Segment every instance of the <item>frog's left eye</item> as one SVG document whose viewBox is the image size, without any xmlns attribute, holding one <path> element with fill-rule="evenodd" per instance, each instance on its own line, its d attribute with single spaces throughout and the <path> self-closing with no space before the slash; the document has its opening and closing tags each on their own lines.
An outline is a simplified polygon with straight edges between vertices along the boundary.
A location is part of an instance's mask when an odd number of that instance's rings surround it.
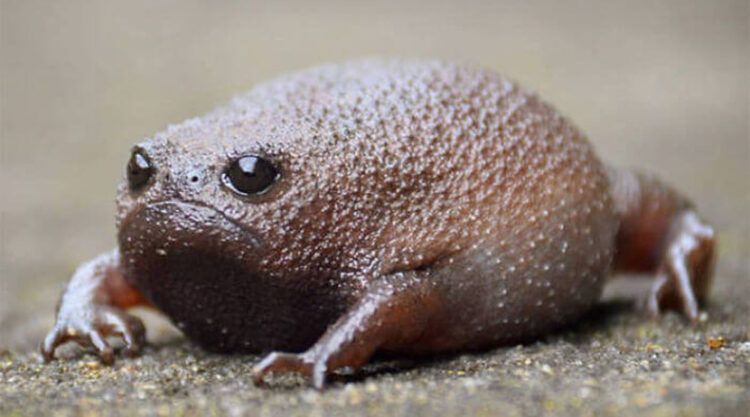
<svg viewBox="0 0 750 417">
<path fill-rule="evenodd" d="M 129 185 L 132 190 L 138 190 L 146 184 L 150 178 L 154 170 L 152 165 L 146 154 L 140 150 L 134 150 L 128 163 L 127 168 L 127 177 Z"/>
<path fill-rule="evenodd" d="M 226 186 L 239 195 L 257 195 L 266 192 L 275 182 L 279 176 L 279 172 L 273 164 L 266 159 L 259 156 L 252 155 L 248 155 L 239 158 L 231 164 L 222 176 L 222 180 Z"/>
</svg>

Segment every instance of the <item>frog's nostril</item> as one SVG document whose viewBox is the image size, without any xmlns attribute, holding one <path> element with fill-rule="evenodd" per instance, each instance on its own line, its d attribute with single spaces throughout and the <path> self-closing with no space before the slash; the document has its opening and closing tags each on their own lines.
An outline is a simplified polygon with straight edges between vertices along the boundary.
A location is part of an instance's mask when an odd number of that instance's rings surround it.
<svg viewBox="0 0 750 417">
<path fill-rule="evenodd" d="M 201 184 L 204 177 L 204 173 L 197 169 L 191 169 L 190 171 L 186 172 L 184 177 L 187 182 L 192 185 L 197 186 Z"/>
</svg>

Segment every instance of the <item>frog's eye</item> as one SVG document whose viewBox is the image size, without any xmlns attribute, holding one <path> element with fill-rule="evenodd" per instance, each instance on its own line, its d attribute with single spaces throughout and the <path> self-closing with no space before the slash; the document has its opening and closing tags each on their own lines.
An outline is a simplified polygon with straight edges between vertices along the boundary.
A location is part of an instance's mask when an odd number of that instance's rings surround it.
<svg viewBox="0 0 750 417">
<path fill-rule="evenodd" d="M 129 185 L 132 190 L 138 190 L 146 184 L 150 178 L 154 170 L 152 165 L 145 153 L 140 150 L 134 150 L 128 163 L 127 168 L 127 177 Z"/>
<path fill-rule="evenodd" d="M 247 155 L 235 160 L 222 175 L 222 180 L 224 184 L 237 194 L 245 196 L 262 194 L 268 190 L 279 177 L 279 172 L 270 161 L 261 157 L 253 155 Z"/>
</svg>

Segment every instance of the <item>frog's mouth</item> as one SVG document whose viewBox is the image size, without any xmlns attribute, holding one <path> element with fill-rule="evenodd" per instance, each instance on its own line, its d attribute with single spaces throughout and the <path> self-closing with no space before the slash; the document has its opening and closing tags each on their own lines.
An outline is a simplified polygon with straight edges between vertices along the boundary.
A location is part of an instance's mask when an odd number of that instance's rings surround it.
<svg viewBox="0 0 750 417">
<path fill-rule="evenodd" d="M 272 349 L 300 349 L 312 343 L 324 330 L 330 318 L 324 308 L 316 314 L 299 307 L 310 301 L 310 292 L 278 279 L 261 268 L 261 261 L 265 255 L 266 248 L 257 233 L 235 223 L 218 211 L 210 207 L 175 201 L 169 201 L 147 205 L 130 216 L 121 225 L 119 236 L 122 269 L 126 279 L 192 339 L 207 347 L 223 351 L 262 351 Z"/>
</svg>

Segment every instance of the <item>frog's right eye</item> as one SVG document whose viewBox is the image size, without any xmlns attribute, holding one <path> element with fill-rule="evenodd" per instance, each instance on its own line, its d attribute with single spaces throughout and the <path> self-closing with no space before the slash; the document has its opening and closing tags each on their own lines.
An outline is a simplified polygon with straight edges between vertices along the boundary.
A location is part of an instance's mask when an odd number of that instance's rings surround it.
<svg viewBox="0 0 750 417">
<path fill-rule="evenodd" d="M 127 178 L 131 190 L 137 190 L 143 187 L 147 183 L 154 171 L 153 167 L 146 154 L 140 150 L 134 150 L 128 163 L 127 168 Z"/>
<path fill-rule="evenodd" d="M 270 161 L 262 157 L 254 155 L 246 155 L 233 162 L 222 176 L 222 180 L 227 187 L 237 194 L 244 196 L 264 194 L 279 178 L 279 171 Z"/>
</svg>

